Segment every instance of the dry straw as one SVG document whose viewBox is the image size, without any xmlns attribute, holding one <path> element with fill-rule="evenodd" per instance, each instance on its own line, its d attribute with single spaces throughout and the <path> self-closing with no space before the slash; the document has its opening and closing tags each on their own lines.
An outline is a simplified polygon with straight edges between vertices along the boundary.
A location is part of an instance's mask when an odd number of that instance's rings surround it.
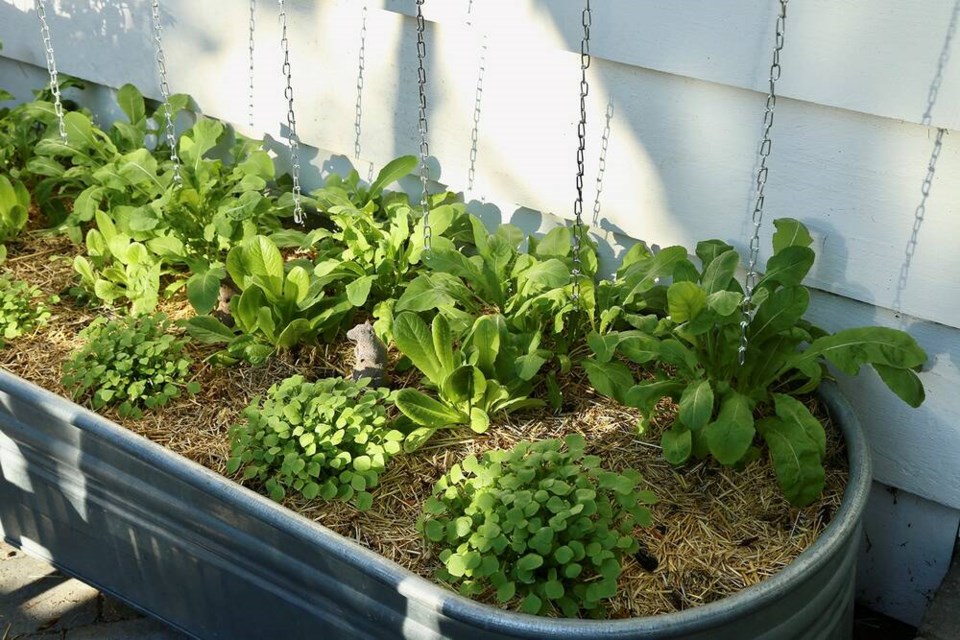
<svg viewBox="0 0 960 640">
<path fill-rule="evenodd" d="M 612 603 L 611 615 L 616 618 L 649 615 L 684 609 L 722 598 L 779 572 L 818 538 L 839 506 L 847 475 L 844 451 L 835 429 L 828 429 L 827 487 L 820 501 L 803 509 L 792 508 L 783 498 L 770 465 L 764 458 L 739 471 L 704 462 L 675 469 L 663 460 L 657 444 L 660 428 L 670 420 L 671 408 L 665 406 L 646 436 L 636 435 L 637 413 L 593 394 L 583 379 L 567 379 L 565 394 L 572 404 L 561 414 L 522 414 L 503 418 L 482 436 L 461 430 L 442 433 L 414 455 L 396 457 L 374 492 L 374 508 L 360 513 L 347 504 L 288 498 L 283 504 L 429 579 L 439 562 L 415 532 L 415 522 L 434 482 L 455 462 L 488 449 L 509 447 L 518 442 L 581 432 L 610 470 L 633 468 L 642 473 L 645 487 L 656 492 L 661 500 L 654 508 L 654 527 L 637 532 L 643 551 L 625 562 L 620 591 Z M 311 378 L 344 374 L 351 368 L 349 343 L 310 350 L 271 360 L 264 366 L 213 367 L 204 361 L 213 351 L 194 347 L 195 379 L 203 386 L 200 395 L 181 397 L 160 413 L 148 413 L 140 420 L 123 420 L 125 427 L 215 471 L 223 473 L 229 451 L 229 427 L 240 419 L 242 408 L 276 382 L 297 372 Z M 77 333 L 100 311 L 76 306 L 65 296 L 47 326 L 0 351 L 0 364 L 11 372 L 61 394 L 59 381 L 62 360 L 78 345 Z M 13 250 L 3 269 L 49 293 L 64 293 L 73 283 L 72 257 L 77 249 L 64 240 L 29 233 L 19 251 Z M 189 314 L 189 306 L 180 298 L 163 304 L 161 309 L 175 319 Z M 394 381 L 394 385 L 412 383 L 413 375 Z"/>
</svg>

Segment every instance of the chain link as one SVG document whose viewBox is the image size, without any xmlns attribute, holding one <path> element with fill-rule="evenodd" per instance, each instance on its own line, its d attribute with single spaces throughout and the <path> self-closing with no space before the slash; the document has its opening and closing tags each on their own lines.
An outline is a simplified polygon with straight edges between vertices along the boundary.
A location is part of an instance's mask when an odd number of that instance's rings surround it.
<svg viewBox="0 0 960 640">
<path fill-rule="evenodd" d="M 257 4 L 256 0 L 250 0 L 249 7 L 248 42 L 248 77 L 249 81 L 248 92 L 248 124 L 252 129 L 255 124 L 255 40 L 256 18 L 256 10 Z"/>
<path fill-rule="evenodd" d="M 279 6 L 279 17 L 281 25 L 281 47 L 284 59 L 282 69 L 286 82 L 284 93 L 288 103 L 287 117 L 288 133 L 287 139 L 291 157 L 291 175 L 293 182 L 294 219 L 297 224 L 302 224 L 304 220 L 300 179 L 299 141 L 296 130 L 296 119 L 294 109 L 294 99 L 289 51 L 289 43 L 287 33 L 287 20 L 284 0 L 278 0 Z"/>
<path fill-rule="evenodd" d="M 471 129 L 471 144 L 469 156 L 468 175 L 468 191 L 473 192 L 475 185 L 476 171 L 479 143 L 479 128 L 481 117 L 481 113 L 484 77 L 486 69 L 487 43 L 487 34 L 483 33 L 480 40 L 477 83 L 475 90 L 475 98 L 473 116 L 473 125 Z M 468 4 L 466 25 L 470 30 L 475 28 L 471 17 L 472 7 L 472 0 Z"/>
<path fill-rule="evenodd" d="M 425 67 L 426 49 L 424 34 L 425 30 L 425 23 L 422 11 L 424 0 L 416 0 L 417 8 L 417 48 L 418 70 L 418 92 L 419 98 L 418 125 L 420 140 L 419 152 L 420 156 L 420 165 L 419 172 L 422 190 L 420 203 L 423 217 L 423 250 L 425 255 L 429 254 L 432 244 L 432 233 L 429 221 L 429 213 L 428 170 L 429 147 L 427 139 L 428 129 L 427 114 L 426 75 Z"/>
<path fill-rule="evenodd" d="M 57 119 L 59 135 L 63 142 L 67 142 L 67 133 L 66 129 L 57 69 L 51 35 L 46 16 L 44 0 L 35 0 L 35 6 L 40 25 L 47 67 L 50 79 L 50 87 L 54 102 L 54 108 Z"/>
<path fill-rule="evenodd" d="M 365 47 L 367 31 L 367 20 L 368 8 L 365 3 L 362 9 L 360 39 L 358 58 L 358 70 L 356 88 L 355 118 L 354 127 L 355 131 L 354 152 L 355 159 L 359 161 L 361 153 L 362 98 L 364 85 L 365 61 Z"/>
<path fill-rule="evenodd" d="M 601 196 L 606 167 L 606 159 L 611 131 L 611 123 L 614 113 L 614 105 L 612 97 L 608 102 L 605 114 L 605 123 L 601 138 L 601 148 L 599 156 L 598 171 L 596 180 L 595 197 L 593 211 L 592 224 L 598 227 L 601 208 Z"/>
<path fill-rule="evenodd" d="M 572 286 L 572 299 L 575 311 L 580 311 L 581 299 L 581 286 L 580 281 L 582 273 L 581 250 L 584 238 L 583 211 L 583 192 L 585 168 L 586 128 L 586 100 L 589 93 L 589 85 L 587 79 L 587 71 L 591 63 L 591 58 L 589 50 L 590 29 L 592 21 L 592 14 L 590 0 L 586 0 L 586 4 L 582 14 L 583 37 L 581 43 L 580 117 L 577 131 L 578 135 L 576 187 L 577 194 L 574 206 L 575 219 L 572 237 L 573 263 L 571 272 Z"/>
<path fill-rule="evenodd" d="M 757 281 L 757 267 L 760 245 L 760 233 L 763 217 L 763 211 L 768 170 L 767 161 L 771 152 L 772 142 L 770 135 L 773 124 L 777 98 L 775 88 L 781 74 L 780 55 L 784 45 L 784 40 L 787 0 L 780 0 L 780 10 L 776 22 L 775 45 L 768 79 L 769 87 L 763 121 L 763 135 L 759 148 L 760 163 L 756 179 L 756 195 L 752 217 L 753 231 L 749 245 L 749 259 L 745 283 L 745 292 L 741 307 L 740 336 L 740 343 L 738 351 L 738 362 L 742 366 L 745 361 L 748 344 L 747 330 L 752 318 L 752 298 Z"/>
<path fill-rule="evenodd" d="M 172 109 L 170 103 L 170 91 L 167 79 L 166 63 L 162 41 L 162 27 L 159 0 L 152 0 L 152 16 L 157 65 L 158 67 L 165 122 L 165 133 L 170 150 L 170 154 L 173 165 L 173 181 L 176 188 L 180 188 L 183 182 L 181 172 L 181 163 L 178 153 Z"/>
</svg>

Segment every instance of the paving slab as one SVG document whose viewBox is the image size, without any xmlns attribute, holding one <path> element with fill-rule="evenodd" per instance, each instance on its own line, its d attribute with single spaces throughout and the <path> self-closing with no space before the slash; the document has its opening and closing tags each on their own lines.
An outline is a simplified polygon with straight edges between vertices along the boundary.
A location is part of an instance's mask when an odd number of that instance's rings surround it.
<svg viewBox="0 0 960 640">
<path fill-rule="evenodd" d="M 27 639 L 112 640 L 181 640 L 187 637 L 78 580 L 66 576 L 50 565 L 0 541 L 0 638 L 7 640 Z"/>
</svg>

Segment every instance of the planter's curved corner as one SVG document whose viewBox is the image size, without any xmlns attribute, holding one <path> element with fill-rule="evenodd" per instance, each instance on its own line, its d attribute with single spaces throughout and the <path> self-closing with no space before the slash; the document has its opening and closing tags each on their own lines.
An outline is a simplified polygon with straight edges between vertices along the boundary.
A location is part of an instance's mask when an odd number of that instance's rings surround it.
<svg viewBox="0 0 960 640">
<path fill-rule="evenodd" d="M 847 639 L 852 627 L 853 590 L 861 517 L 870 485 L 870 463 L 865 441 L 855 414 L 833 386 L 825 386 L 822 395 L 847 441 L 851 474 L 841 507 L 821 538 L 780 574 L 733 596 L 686 611 L 648 618 L 602 621 L 537 618 L 475 603 L 434 585 L 365 548 L 56 395 L 0 370 L 0 526 L 8 541 L 49 559 L 64 570 L 198 638 L 346 638 L 402 638 L 711 639 Z"/>
</svg>

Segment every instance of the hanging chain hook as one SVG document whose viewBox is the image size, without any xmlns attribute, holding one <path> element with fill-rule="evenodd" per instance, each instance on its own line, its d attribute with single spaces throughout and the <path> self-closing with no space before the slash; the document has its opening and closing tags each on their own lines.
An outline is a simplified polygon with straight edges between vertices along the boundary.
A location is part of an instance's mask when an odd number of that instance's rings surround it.
<svg viewBox="0 0 960 640">
<path fill-rule="evenodd" d="M 35 0 L 36 11 L 40 23 L 41 33 L 50 80 L 49 84 L 54 101 L 54 108 L 58 123 L 59 136 L 63 142 L 67 142 L 67 134 L 59 84 L 58 73 L 49 25 L 47 21 L 44 0 Z"/>
<path fill-rule="evenodd" d="M 784 39 L 787 4 L 789 0 L 780 0 L 780 8 L 776 23 L 775 45 L 769 75 L 769 89 L 766 101 L 763 123 L 763 135 L 759 148 L 760 163 L 756 179 L 756 195 L 752 217 L 753 231 L 749 246 L 749 260 L 745 283 L 745 294 L 742 302 L 740 328 L 741 332 L 738 353 L 738 362 L 740 366 L 744 365 L 748 344 L 748 327 L 752 319 L 751 303 L 757 280 L 757 265 L 760 246 L 760 233 L 763 217 L 763 211 L 768 170 L 767 161 L 772 149 L 771 129 L 773 125 L 775 108 L 777 99 L 775 89 L 776 83 L 781 77 L 780 55 L 784 45 Z"/>
<path fill-rule="evenodd" d="M 300 180 L 299 139 L 296 130 L 296 119 L 294 109 L 294 99 L 289 51 L 289 43 L 287 35 L 287 20 L 284 0 L 278 0 L 279 6 L 279 17 L 281 25 L 281 47 L 284 59 L 282 69 L 286 82 L 284 93 L 288 103 L 287 117 L 288 133 L 287 139 L 291 157 L 291 175 L 293 183 L 294 219 L 297 224 L 302 224 L 304 220 Z"/>
<path fill-rule="evenodd" d="M 582 14 L 583 37 L 581 43 L 580 117 L 577 131 L 578 135 L 576 187 L 576 199 L 574 205 L 575 220 L 572 237 L 573 265 L 571 272 L 572 286 L 572 301 L 576 312 L 581 311 L 581 279 L 582 271 L 581 248 L 583 243 L 585 231 L 582 217 L 583 213 L 583 193 L 585 169 L 586 127 L 587 114 L 586 109 L 586 100 L 589 93 L 589 85 L 587 79 L 587 71 L 591 63 L 591 58 L 589 49 L 590 31 L 592 20 L 592 14 L 590 0 L 586 0 L 586 4 Z"/>
<path fill-rule="evenodd" d="M 368 7 L 366 3 L 362 6 L 361 17 L 361 22 L 360 39 L 358 53 L 358 71 L 357 75 L 354 130 L 355 135 L 354 144 L 354 159 L 359 162 L 361 151 L 362 113 L 362 100 L 364 84 L 365 64 L 365 55 L 367 28 L 367 23 Z"/>
<path fill-rule="evenodd" d="M 423 253 L 428 256 L 432 245 L 432 233 L 429 221 L 430 208 L 429 203 L 428 178 L 428 169 L 429 147 L 427 139 L 428 130 L 427 115 L 426 76 L 425 66 L 426 50 L 424 33 L 425 29 L 425 23 L 422 11 L 424 0 L 417 0 L 417 38 L 418 84 L 419 105 L 418 114 L 418 126 L 420 137 L 420 145 L 419 149 L 420 159 L 419 175 L 422 189 L 420 202 L 423 221 Z"/>
<path fill-rule="evenodd" d="M 162 41 L 162 27 L 159 0 L 153 0 L 152 7 L 152 16 L 157 65 L 158 67 L 165 122 L 165 131 L 168 144 L 170 148 L 170 156 L 173 163 L 173 181 L 176 188 L 182 187 L 181 163 L 178 153 L 172 109 L 170 102 L 170 91 L 168 83 L 165 56 Z"/>
<path fill-rule="evenodd" d="M 256 0 L 250 0 L 249 7 L 248 40 L 248 77 L 249 81 L 248 92 L 248 124 L 253 129 L 255 122 L 255 40 L 256 18 L 256 10 L 257 4 Z"/>
<path fill-rule="evenodd" d="M 471 143 L 469 155 L 468 176 L 468 191 L 472 193 L 475 187 L 476 179 L 476 168 L 479 146 L 479 130 L 480 126 L 482 101 L 486 68 L 486 60 L 488 48 L 487 42 L 488 38 L 485 28 L 481 35 L 478 60 L 478 71 L 473 114 L 473 124 L 471 130 Z M 466 26 L 472 30 L 476 29 L 472 12 L 473 4 L 470 0 L 467 10 Z M 481 200 L 484 198 L 481 193 Z"/>
</svg>

